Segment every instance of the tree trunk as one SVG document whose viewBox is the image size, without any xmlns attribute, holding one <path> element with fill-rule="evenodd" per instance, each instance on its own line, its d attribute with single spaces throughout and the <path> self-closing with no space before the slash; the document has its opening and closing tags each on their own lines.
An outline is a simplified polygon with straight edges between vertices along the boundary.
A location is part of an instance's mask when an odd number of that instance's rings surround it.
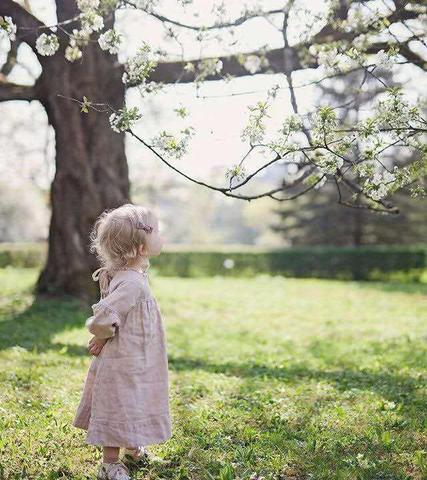
<svg viewBox="0 0 427 480">
<path fill-rule="evenodd" d="M 40 99 L 46 110 L 49 122 L 55 130 L 56 146 L 56 171 L 51 190 L 51 202 L 52 212 L 49 235 L 49 245 L 47 262 L 37 282 L 37 294 L 59 295 L 68 294 L 86 300 L 96 298 L 97 287 L 90 274 L 98 265 L 96 258 L 89 251 L 89 232 L 97 216 L 106 208 L 113 208 L 130 201 L 128 173 L 124 144 L 124 134 L 115 133 L 109 126 L 108 115 L 92 111 L 88 114 L 81 113 L 79 104 L 56 94 L 81 100 L 84 94 L 91 102 L 107 102 L 115 108 L 123 107 L 125 91 L 121 78 L 123 71 L 116 57 L 104 52 L 96 45 L 88 45 L 81 60 L 71 65 L 58 51 L 54 62 L 45 65 L 40 82 Z"/>
<path fill-rule="evenodd" d="M 362 210 L 360 209 L 354 209 L 356 210 L 352 212 L 353 224 L 353 246 L 357 247 L 362 245 L 363 236 L 364 230 L 364 215 Z"/>
</svg>

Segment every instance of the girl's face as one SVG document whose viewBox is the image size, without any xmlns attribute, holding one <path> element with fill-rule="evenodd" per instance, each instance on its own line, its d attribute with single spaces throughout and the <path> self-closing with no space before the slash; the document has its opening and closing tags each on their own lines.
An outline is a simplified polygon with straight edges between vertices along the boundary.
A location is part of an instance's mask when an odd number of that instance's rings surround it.
<svg viewBox="0 0 427 480">
<path fill-rule="evenodd" d="M 157 218 L 153 216 L 152 221 L 150 224 L 153 228 L 152 232 L 146 234 L 146 245 L 142 247 L 143 249 L 143 254 L 149 256 L 156 256 L 160 255 L 164 242 L 164 240 L 159 230 L 159 223 Z"/>
</svg>

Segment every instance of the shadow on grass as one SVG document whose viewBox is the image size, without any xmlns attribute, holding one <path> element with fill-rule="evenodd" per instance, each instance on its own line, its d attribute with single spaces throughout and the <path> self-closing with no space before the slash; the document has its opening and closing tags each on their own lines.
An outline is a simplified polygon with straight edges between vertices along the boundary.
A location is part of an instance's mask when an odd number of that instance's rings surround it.
<svg viewBox="0 0 427 480">
<path fill-rule="evenodd" d="M 56 350 L 60 351 L 66 349 L 66 353 L 70 355 L 87 355 L 86 347 L 78 345 L 64 344 L 52 342 L 53 337 L 58 333 L 77 328 L 83 328 L 88 314 L 78 301 L 67 299 L 62 300 L 42 299 L 36 299 L 25 311 L 18 313 L 4 316 L 0 321 L 0 350 L 8 349 L 15 346 L 19 346 L 29 350 L 37 349 L 37 351 L 42 352 L 48 350 Z"/>
<path fill-rule="evenodd" d="M 238 363 L 229 362 L 218 364 L 209 362 L 202 359 L 191 359 L 183 357 L 171 357 L 169 360 L 170 368 L 175 371 L 192 370 L 200 369 L 212 373 L 217 373 L 249 379 L 256 378 L 263 380 L 276 380 L 291 384 L 299 383 L 304 380 L 327 381 L 340 391 L 356 389 L 376 392 L 389 400 L 409 404 L 420 405 L 427 400 L 421 398 L 422 383 L 421 379 L 385 370 L 378 371 L 360 370 L 336 367 L 322 370 L 312 368 L 304 364 L 291 364 L 284 366 L 268 366 L 254 362 Z"/>
<path fill-rule="evenodd" d="M 405 401 L 417 396 L 421 401 L 421 380 L 410 376 L 394 373 L 392 369 L 379 371 L 361 370 L 351 366 L 341 365 L 338 356 L 336 360 L 325 358 L 327 366 L 323 369 L 315 369 L 304 363 L 285 363 L 281 365 L 266 365 L 261 362 L 231 362 L 216 363 L 200 358 L 180 357 L 169 355 L 169 368 L 176 371 L 200 370 L 245 378 L 272 379 L 289 383 L 297 383 L 304 380 L 327 381 L 342 391 L 354 388 L 374 391 L 391 400 Z M 82 328 L 89 313 L 77 301 L 63 300 L 44 300 L 37 300 L 25 311 L 5 317 L 0 323 L 0 350 L 21 346 L 30 351 L 35 349 L 39 352 L 56 351 L 72 356 L 87 356 L 87 351 L 85 345 L 54 343 L 52 340 L 56 334 L 69 330 Z M 406 366 L 423 368 L 424 360 L 423 348 L 419 349 L 416 344 L 403 337 L 399 340 L 365 343 L 361 346 L 365 351 L 368 346 L 367 355 L 374 353 L 376 357 L 387 354 L 391 350 L 399 354 L 398 361 L 400 368 Z M 322 351 L 333 347 L 327 338 L 321 341 L 317 340 L 300 353 L 302 358 L 322 356 Z"/>
<path fill-rule="evenodd" d="M 305 394 L 301 392 L 301 409 L 296 423 L 289 423 L 277 415 L 272 415 L 267 394 L 264 401 L 259 403 L 257 395 L 252 395 L 258 390 L 263 390 L 258 381 L 264 382 L 267 391 L 274 386 L 274 381 L 297 388 L 304 383 L 309 387 L 310 382 L 328 382 L 341 393 L 353 389 L 377 393 L 386 400 L 402 404 L 398 414 L 403 418 L 402 423 L 394 425 L 400 430 L 404 427 L 422 435 L 425 401 L 422 397 L 422 386 L 420 380 L 407 375 L 385 370 L 378 371 L 360 370 L 336 366 L 326 366 L 324 370 L 305 365 L 292 363 L 276 366 L 268 366 L 260 362 L 227 362 L 215 363 L 200 359 L 192 359 L 180 356 L 169 356 L 170 369 L 177 372 L 195 370 L 238 377 L 244 381 L 237 383 L 233 393 L 228 392 L 223 409 L 230 417 L 230 427 L 227 426 L 227 415 L 212 411 L 214 415 L 225 419 L 222 428 L 222 437 L 233 439 L 233 444 L 248 447 L 253 444 L 255 449 L 262 440 L 267 463 L 269 454 L 274 455 L 280 447 L 286 459 L 285 467 L 274 467 L 275 478 L 284 480 L 288 478 L 307 479 L 309 472 L 318 478 L 330 478 L 325 475 L 325 470 L 341 469 L 344 478 L 359 478 L 357 465 L 350 468 L 348 464 L 337 459 L 343 457 L 343 446 L 348 440 L 346 460 L 360 453 L 359 444 L 371 446 L 366 454 L 370 461 L 369 472 L 364 478 L 382 478 L 405 479 L 404 468 L 392 458 L 392 454 L 381 443 L 377 445 L 369 426 L 343 434 L 341 427 L 330 426 L 331 434 L 322 436 L 324 448 L 318 448 L 317 435 L 321 434 L 313 430 L 313 422 L 322 424 L 322 415 L 313 408 L 304 408 L 309 406 Z M 175 412 L 178 423 L 185 426 L 186 434 L 196 438 L 198 446 L 202 441 L 207 443 L 207 448 L 221 448 L 216 437 L 209 438 L 204 430 L 205 425 L 196 420 L 184 409 Z M 242 414 L 242 423 L 247 422 L 255 430 L 259 428 L 262 435 L 249 441 L 244 429 L 236 428 L 235 417 Z M 379 420 L 372 417 L 372 426 L 378 429 L 384 428 Z M 332 404 L 343 397 L 337 394 L 328 399 Z M 381 463 L 376 462 L 376 455 L 388 460 Z M 287 476 L 288 467 L 296 476 Z M 251 471 L 260 466 L 251 464 Z M 332 440 L 334 436 L 342 442 Z M 192 401 L 187 399 L 186 405 Z M 354 444 L 349 441 L 349 435 Z M 213 466 L 216 473 L 218 468 Z"/>
</svg>

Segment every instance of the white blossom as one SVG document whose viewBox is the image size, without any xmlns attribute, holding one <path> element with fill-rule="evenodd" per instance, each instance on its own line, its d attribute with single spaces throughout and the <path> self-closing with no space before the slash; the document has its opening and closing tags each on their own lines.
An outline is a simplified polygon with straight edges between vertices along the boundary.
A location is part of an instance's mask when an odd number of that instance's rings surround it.
<svg viewBox="0 0 427 480">
<path fill-rule="evenodd" d="M 350 57 L 346 54 L 339 53 L 336 59 L 336 69 L 340 71 L 341 72 L 347 72 L 356 68 L 360 65 L 359 64 L 356 59 Z"/>
<path fill-rule="evenodd" d="M 79 47 L 84 46 L 88 44 L 90 39 L 90 32 L 82 30 L 73 29 L 70 41 L 70 46 L 75 47 Z"/>
<path fill-rule="evenodd" d="M 113 29 L 110 29 L 100 35 L 98 41 L 101 49 L 107 51 L 112 54 L 117 54 L 122 41 L 121 35 Z"/>
<path fill-rule="evenodd" d="M 76 46 L 74 46 L 68 45 L 65 51 L 65 57 L 68 61 L 73 62 L 81 58 L 82 56 L 82 51 Z"/>
<path fill-rule="evenodd" d="M 206 77 L 218 74 L 220 73 L 223 67 L 222 61 L 216 58 L 208 58 L 210 59 L 205 59 L 198 63 L 198 72 L 196 78 L 196 83 L 202 82 Z"/>
<path fill-rule="evenodd" d="M 366 180 L 364 184 L 364 190 L 372 199 L 376 200 L 380 200 L 388 194 L 396 179 L 395 174 L 386 170 L 383 173 L 377 172 L 371 178 Z"/>
<path fill-rule="evenodd" d="M 347 72 L 359 66 L 357 60 L 346 53 L 342 53 L 338 52 L 337 48 L 333 47 L 328 49 L 323 49 L 318 52 L 318 63 L 323 66 L 326 71 L 337 72 Z"/>
<path fill-rule="evenodd" d="M 88 10 L 83 12 L 80 16 L 83 31 L 88 33 L 92 33 L 94 31 L 98 31 L 102 29 L 104 25 L 103 17 L 94 10 Z"/>
<path fill-rule="evenodd" d="M 152 145 L 162 151 L 165 155 L 169 157 L 178 159 L 182 157 L 187 151 L 190 139 L 193 134 L 194 136 L 194 131 L 193 127 L 189 127 L 180 132 L 184 135 L 180 138 L 179 138 L 165 131 L 160 132 L 160 134 L 152 138 L 151 141 Z"/>
<path fill-rule="evenodd" d="M 347 17 L 345 24 L 346 28 L 346 31 L 360 31 L 364 30 L 375 21 L 376 17 L 381 15 L 377 12 L 371 11 L 367 9 L 363 9 L 357 4 L 354 8 L 350 8 Z"/>
<path fill-rule="evenodd" d="M 368 47 L 369 43 L 369 36 L 366 34 L 363 34 L 363 33 L 354 38 L 352 42 L 353 47 L 359 50 L 364 50 Z"/>
<path fill-rule="evenodd" d="M 221 72 L 223 67 L 223 63 L 222 60 L 218 60 L 215 64 L 215 69 L 216 73 L 220 73 Z"/>
<path fill-rule="evenodd" d="M 374 200 L 380 200 L 386 196 L 388 192 L 388 187 L 384 184 L 379 184 L 376 188 L 369 191 L 369 196 Z"/>
<path fill-rule="evenodd" d="M 258 71 L 260 70 L 262 62 L 261 61 L 260 57 L 255 55 L 248 55 L 244 63 L 244 67 L 249 73 L 254 74 Z"/>
<path fill-rule="evenodd" d="M 9 39 L 10 41 L 14 41 L 16 38 L 16 34 L 17 28 L 15 24 L 13 22 L 11 17 L 9 16 L 3 16 L 5 17 L 0 16 L 0 38 L 5 37 Z"/>
<path fill-rule="evenodd" d="M 280 132 L 284 135 L 288 136 L 291 132 L 295 132 L 301 130 L 303 123 L 302 118 L 297 114 L 289 114 L 285 119 L 282 124 L 282 128 L 278 131 Z"/>
<path fill-rule="evenodd" d="M 242 141 L 246 141 L 248 139 L 252 145 L 263 142 L 265 131 L 265 126 L 251 122 L 242 132 L 241 137 Z"/>
<path fill-rule="evenodd" d="M 36 48 L 39 54 L 45 56 L 50 56 L 54 55 L 59 48 L 59 42 L 58 37 L 54 34 L 49 34 L 43 33 L 36 39 Z"/>
<path fill-rule="evenodd" d="M 332 175 L 336 173 L 337 169 L 341 168 L 344 162 L 343 159 L 332 154 L 322 155 L 321 158 L 316 161 L 318 168 L 325 174 L 330 174 Z"/>
<path fill-rule="evenodd" d="M 151 48 L 145 41 L 137 54 L 126 62 L 125 68 L 125 72 L 122 77 L 123 83 L 129 86 L 135 86 L 145 82 L 146 78 L 157 63 L 151 55 Z"/>
<path fill-rule="evenodd" d="M 361 177 L 367 177 L 370 175 L 371 175 L 372 170 L 374 167 L 372 164 L 362 163 L 358 165 L 357 166 L 357 171 Z"/>
<path fill-rule="evenodd" d="M 109 119 L 111 128 L 118 133 L 123 132 L 131 128 L 132 124 L 142 117 L 137 107 L 128 108 L 124 107 L 124 108 L 110 115 Z"/>
<path fill-rule="evenodd" d="M 188 61 L 184 67 L 184 71 L 189 72 L 193 72 L 195 71 L 195 67 L 193 63 L 189 62 Z"/>
<path fill-rule="evenodd" d="M 269 106 L 268 102 L 264 101 L 258 101 L 256 105 L 248 106 L 249 111 L 250 109 L 249 121 L 241 133 L 241 140 L 244 141 L 250 140 L 249 141 L 252 145 L 255 144 L 260 143 L 263 141 L 266 129 L 264 122 L 265 117 L 268 116 L 267 114 Z"/>
<path fill-rule="evenodd" d="M 83 12 L 86 12 L 84 11 L 95 9 L 99 7 L 100 0 L 77 0 L 77 5 L 79 9 Z"/>
<path fill-rule="evenodd" d="M 378 66 L 380 66 L 384 68 L 390 68 L 393 64 L 392 56 L 387 53 L 383 50 L 380 50 L 380 51 L 376 53 L 373 59 L 373 63 Z"/>
<path fill-rule="evenodd" d="M 402 92 L 399 88 L 392 88 L 387 91 L 385 99 L 378 102 L 377 107 L 377 122 L 384 126 L 395 128 L 401 127 L 406 127 L 407 123 L 418 122 L 423 121 L 420 115 L 419 109 L 416 105 L 412 105 L 407 101 L 405 99 Z"/>
<path fill-rule="evenodd" d="M 313 118 L 314 122 L 312 131 L 314 140 L 322 143 L 333 138 L 334 134 L 334 130 L 338 123 L 337 115 L 335 110 L 329 106 L 325 106 L 318 108 Z"/>
<path fill-rule="evenodd" d="M 336 62 L 336 58 L 338 54 L 338 52 L 336 48 L 335 47 L 330 49 L 325 50 L 325 49 L 319 51 L 318 54 L 318 63 L 328 69 L 332 69 L 335 68 Z"/>
</svg>

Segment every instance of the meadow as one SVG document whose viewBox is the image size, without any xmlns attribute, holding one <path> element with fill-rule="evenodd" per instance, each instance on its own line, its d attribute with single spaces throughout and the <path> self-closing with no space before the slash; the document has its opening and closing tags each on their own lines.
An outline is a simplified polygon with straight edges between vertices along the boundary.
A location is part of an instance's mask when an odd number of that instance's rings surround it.
<svg viewBox="0 0 427 480">
<path fill-rule="evenodd" d="M 170 376 L 170 399 L 174 435 L 167 443 L 149 447 L 158 458 L 133 474 L 135 479 L 214 480 L 403 480 L 427 478 L 427 345 L 427 285 L 285 278 L 262 275 L 251 278 L 220 277 L 188 278 L 154 276 L 150 281 L 163 313 L 167 334 Z M 99 448 L 85 445 L 85 433 L 71 426 L 90 359 L 85 348 L 90 334 L 83 328 L 90 308 L 71 300 L 35 300 L 32 291 L 38 269 L 0 268 L 1 299 L 0 309 L 0 479 L 94 479 L 101 453 Z"/>
</svg>

